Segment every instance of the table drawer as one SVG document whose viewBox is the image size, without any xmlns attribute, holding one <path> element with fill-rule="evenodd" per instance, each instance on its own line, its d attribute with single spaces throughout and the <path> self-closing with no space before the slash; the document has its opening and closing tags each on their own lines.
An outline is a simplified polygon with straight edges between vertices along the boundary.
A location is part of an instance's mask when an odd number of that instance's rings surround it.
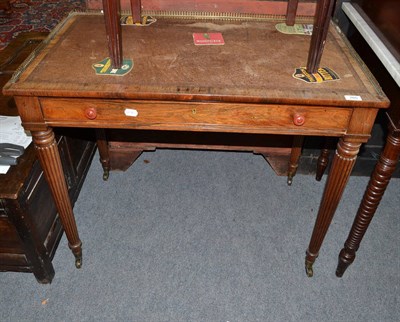
<svg viewBox="0 0 400 322">
<path fill-rule="evenodd" d="M 125 100 L 69 99 L 62 99 L 42 98 L 40 102 L 45 121 L 50 125 L 97 127 L 112 128 L 124 128 L 174 130 L 205 131 L 261 133 L 300 133 L 306 131 L 310 134 L 341 134 L 345 132 L 352 112 L 352 108 L 329 108 L 314 106 L 302 106 L 253 104 L 186 102 L 136 101 Z"/>
</svg>

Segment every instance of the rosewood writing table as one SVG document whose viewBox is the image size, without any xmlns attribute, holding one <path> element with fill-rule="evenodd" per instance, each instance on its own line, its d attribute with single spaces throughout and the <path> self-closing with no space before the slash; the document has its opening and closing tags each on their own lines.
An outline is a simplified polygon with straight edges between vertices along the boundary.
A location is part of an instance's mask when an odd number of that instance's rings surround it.
<svg viewBox="0 0 400 322">
<path fill-rule="evenodd" d="M 340 138 L 306 256 L 307 275 L 312 276 L 312 266 L 317 256 L 354 164 L 360 145 L 368 140 L 378 109 L 388 107 L 389 102 L 371 75 L 333 25 L 329 29 L 325 50 L 321 64 L 330 67 L 340 76 L 339 80 L 313 84 L 293 78 L 295 68 L 305 66 L 311 37 L 302 35 L 289 35 L 278 32 L 275 26 L 277 22 L 271 18 L 225 19 L 218 17 L 158 17 L 156 22 L 148 26 L 122 26 L 124 57 L 133 61 L 133 69 L 124 76 L 96 75 L 93 66 L 108 56 L 103 15 L 98 14 L 73 13 L 49 37 L 42 48 L 33 55 L 4 88 L 4 94 L 14 95 L 25 129 L 31 131 L 37 152 L 56 202 L 71 250 L 76 258 L 76 266 L 81 267 L 82 247 L 74 217 L 53 132 L 53 127 L 79 127 L 96 129 L 101 136 L 105 129 L 117 129 L 195 132 L 202 133 L 206 132 L 308 136 L 332 136 Z M 197 33 L 203 34 L 220 33 L 225 43 L 216 46 L 196 46 L 192 35 Z M 99 137 L 100 151 L 103 156 L 107 154 L 106 137 Z"/>
</svg>

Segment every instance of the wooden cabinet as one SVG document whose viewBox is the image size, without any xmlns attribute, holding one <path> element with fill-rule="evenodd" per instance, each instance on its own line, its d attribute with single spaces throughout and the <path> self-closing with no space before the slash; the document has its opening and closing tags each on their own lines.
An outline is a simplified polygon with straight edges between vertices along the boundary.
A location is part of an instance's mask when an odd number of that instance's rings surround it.
<svg viewBox="0 0 400 322">
<path fill-rule="evenodd" d="M 24 155 L 20 157 L 18 165 L 11 167 L 6 174 L 0 174 L 0 271 L 32 272 L 40 283 L 50 283 L 54 275 L 54 270 L 51 262 L 61 238 L 63 231 L 51 193 L 34 150 L 33 143 L 25 151 Z M 57 140 L 64 170 L 70 198 L 73 204 L 76 200 L 90 164 L 96 147 L 88 131 L 74 129 L 72 130 L 60 129 L 57 133 Z M 1 67 L 0 82 L 1 87 L 7 82 L 13 72 L 44 38 L 47 34 L 41 33 L 27 33 L 18 38 L 0 53 L 2 63 Z M 0 114 L 11 115 L 17 114 L 13 98 L 0 96 Z"/>
</svg>

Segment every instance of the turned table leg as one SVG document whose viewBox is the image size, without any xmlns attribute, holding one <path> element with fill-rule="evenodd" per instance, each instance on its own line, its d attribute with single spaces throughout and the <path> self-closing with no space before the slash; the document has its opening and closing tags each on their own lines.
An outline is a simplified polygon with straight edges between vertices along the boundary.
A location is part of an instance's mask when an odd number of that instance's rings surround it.
<svg viewBox="0 0 400 322">
<path fill-rule="evenodd" d="M 299 161 L 301 154 L 302 149 L 304 140 L 304 136 L 296 136 L 293 138 L 293 142 L 288 168 L 288 172 L 287 185 L 291 185 L 293 181 L 293 177 L 294 177 L 297 171 Z"/>
<path fill-rule="evenodd" d="M 49 128 L 45 131 L 32 131 L 33 140 L 37 154 L 54 199 L 70 248 L 75 257 L 75 264 L 77 268 L 80 268 L 82 264 L 82 244 L 79 238 L 78 232 L 66 183 L 56 140 L 52 129 Z"/>
<path fill-rule="evenodd" d="M 324 143 L 319 157 L 317 161 L 316 178 L 317 181 L 321 181 L 323 175 L 329 163 L 329 157 L 331 148 L 332 149 L 334 142 L 335 138 L 329 137 L 328 137 L 324 139 Z"/>
<path fill-rule="evenodd" d="M 324 147 L 321 151 L 321 153 L 317 161 L 316 178 L 317 181 L 321 181 L 323 175 L 328 165 L 329 161 L 329 149 L 325 148 Z"/>
<path fill-rule="evenodd" d="M 368 185 L 349 234 L 344 246 L 339 255 L 339 259 L 336 274 L 338 277 L 342 277 L 348 266 L 352 264 L 363 237 L 371 221 L 382 198 L 384 193 L 398 162 L 400 154 L 400 132 L 395 132 L 392 126 L 389 130 L 390 132 L 385 147 L 375 168 Z"/>
<path fill-rule="evenodd" d="M 109 150 L 108 143 L 105 130 L 103 129 L 96 129 L 96 133 L 97 143 L 98 148 L 100 157 L 100 161 L 102 165 L 103 169 L 103 180 L 108 180 L 109 176 L 110 167 L 110 163 Z"/>
<path fill-rule="evenodd" d="M 332 164 L 325 188 L 318 214 L 313 231 L 309 246 L 306 255 L 305 263 L 306 267 L 306 272 L 309 277 L 313 276 L 313 271 L 312 266 L 318 255 L 319 251 L 342 195 L 356 160 L 361 143 L 349 142 L 342 138 L 338 141 L 337 149 Z"/>
</svg>

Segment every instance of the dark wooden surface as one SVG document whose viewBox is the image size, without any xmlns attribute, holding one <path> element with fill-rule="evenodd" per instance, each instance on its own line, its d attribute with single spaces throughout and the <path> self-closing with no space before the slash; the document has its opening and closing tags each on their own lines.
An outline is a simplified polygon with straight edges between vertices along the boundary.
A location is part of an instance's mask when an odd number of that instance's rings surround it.
<svg viewBox="0 0 400 322">
<path fill-rule="evenodd" d="M 360 7 L 365 16 L 372 21 L 371 27 L 376 31 L 385 44 L 399 59 L 400 55 L 400 36 L 399 38 L 400 22 L 399 16 L 400 8 L 400 2 L 396 0 L 383 0 L 377 1 L 359 0 L 351 1 Z"/>
<path fill-rule="evenodd" d="M 101 15 L 76 14 L 71 16 L 37 56 L 16 79 L 5 87 L 4 92 L 15 97 L 24 126 L 32 132 L 39 157 L 53 193 L 70 246 L 76 258 L 77 267 L 81 265 L 81 244 L 63 177 L 60 160 L 52 132 L 53 127 L 65 126 L 70 127 L 173 131 L 290 135 L 308 136 L 312 135 L 335 136 L 340 138 L 307 254 L 307 274 L 312 276 L 312 265 L 316 258 L 355 161 L 360 144 L 368 140 L 378 109 L 387 107 L 389 102 L 371 76 L 334 28 L 329 30 L 323 62 L 342 76 L 340 81 L 317 84 L 309 84 L 292 78 L 295 67 L 305 66 L 310 39 L 303 36 L 285 35 L 276 31 L 274 22 L 201 20 L 173 19 L 158 19 L 157 23 L 145 28 L 122 28 L 125 56 L 134 60 L 134 70 L 124 77 L 96 76 L 91 65 L 107 56 L 107 47 L 104 35 L 105 31 Z M 224 46 L 194 46 L 192 34 L 196 32 L 221 32 L 225 40 Z M 346 100 L 345 95 L 361 95 L 362 101 Z M 300 124 L 295 121 L 300 114 L 305 121 Z M 134 110 L 135 116 L 126 115 Z"/>
<path fill-rule="evenodd" d="M 54 269 L 51 262 L 56 250 L 63 231 L 54 202 L 50 195 L 50 191 L 35 153 L 33 144 L 31 144 L 19 159 L 18 165 L 10 167 L 6 174 L 0 174 L 0 271 L 32 272 L 40 283 L 50 283 L 54 275 Z M 94 152 L 95 146 L 94 142 L 83 139 L 88 134 L 81 130 L 79 134 L 65 129 L 58 129 L 57 144 L 60 150 L 61 159 L 65 172 L 65 179 L 68 185 L 69 195 L 72 202 L 76 200 Z M 1 87 L 9 80 L 12 74 L 24 60 L 46 37 L 48 33 L 23 33 L 18 36 L 6 49 L 0 52 L 0 83 Z M 0 95 L 0 115 L 17 116 L 18 112 L 13 98 Z"/>
</svg>

